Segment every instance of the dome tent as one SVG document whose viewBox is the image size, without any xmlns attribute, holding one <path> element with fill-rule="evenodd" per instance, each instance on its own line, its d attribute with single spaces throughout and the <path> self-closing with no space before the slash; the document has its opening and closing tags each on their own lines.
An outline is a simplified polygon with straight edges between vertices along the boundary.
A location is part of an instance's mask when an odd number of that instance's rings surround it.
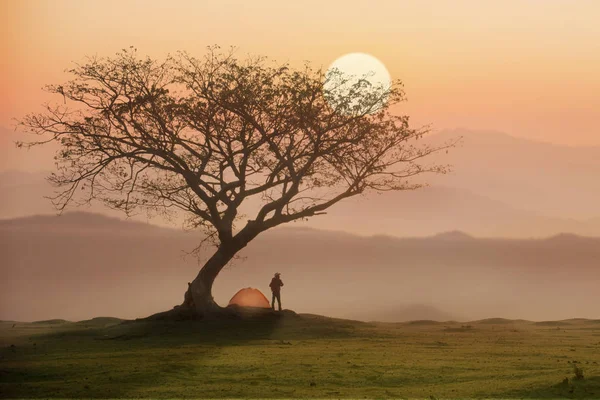
<svg viewBox="0 0 600 400">
<path fill-rule="evenodd" d="M 244 307 L 267 308 L 272 308 L 268 300 L 260 290 L 253 288 L 248 287 L 240 290 L 232 297 L 228 304 L 229 306 L 236 305 Z"/>
</svg>

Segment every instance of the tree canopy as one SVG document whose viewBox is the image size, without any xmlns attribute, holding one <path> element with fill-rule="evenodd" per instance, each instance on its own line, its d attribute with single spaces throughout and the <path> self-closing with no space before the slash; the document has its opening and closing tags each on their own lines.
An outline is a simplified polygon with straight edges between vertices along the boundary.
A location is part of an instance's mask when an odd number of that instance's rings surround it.
<svg viewBox="0 0 600 400">
<path fill-rule="evenodd" d="M 391 109 L 405 99 L 401 82 L 396 80 L 390 88 L 371 86 L 365 78 L 349 86 L 349 78 L 339 71 L 314 70 L 308 64 L 299 69 L 277 64 L 263 57 L 237 58 L 234 52 L 222 52 L 217 48 L 210 48 L 200 59 L 183 52 L 162 60 L 140 57 L 134 49 L 126 49 L 110 58 L 91 58 L 69 71 L 73 78 L 64 84 L 47 86 L 47 90 L 60 96 L 60 103 L 46 106 L 45 113 L 27 115 L 20 124 L 41 138 L 28 146 L 57 141 L 61 147 L 56 156 L 57 171 L 49 178 L 59 189 L 53 203 L 61 210 L 71 203 L 79 204 L 97 200 L 129 214 L 139 209 L 158 214 L 182 211 L 191 227 L 202 227 L 228 259 L 261 232 L 282 224 L 320 214 L 341 200 L 370 191 L 380 192 L 414 189 L 422 185 L 411 181 L 411 177 L 426 172 L 445 173 L 445 166 L 422 163 L 423 158 L 450 145 L 432 147 L 417 141 L 428 130 L 410 128 L 408 116 L 394 114 Z M 241 215 L 240 207 L 250 201 L 259 205 L 253 215 Z"/>
</svg>

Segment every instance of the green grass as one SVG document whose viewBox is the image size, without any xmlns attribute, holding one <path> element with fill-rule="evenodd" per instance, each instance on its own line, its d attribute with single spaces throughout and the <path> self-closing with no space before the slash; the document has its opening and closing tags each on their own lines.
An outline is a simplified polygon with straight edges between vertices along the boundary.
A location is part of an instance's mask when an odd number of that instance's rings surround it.
<svg viewBox="0 0 600 400">
<path fill-rule="evenodd" d="M 0 322 L 0 398 L 128 398 L 139 397 L 172 398 L 432 398 L 600 398 L 600 321 L 590 320 L 536 323 L 495 319 L 466 323 L 434 323 L 427 321 L 392 324 L 371 324 L 306 315 L 288 315 L 278 319 L 179 322 L 147 321 L 122 322 L 116 319 L 100 318 L 75 323 L 58 320 L 30 323 Z M 574 363 L 583 370 L 584 379 L 574 379 Z"/>
</svg>

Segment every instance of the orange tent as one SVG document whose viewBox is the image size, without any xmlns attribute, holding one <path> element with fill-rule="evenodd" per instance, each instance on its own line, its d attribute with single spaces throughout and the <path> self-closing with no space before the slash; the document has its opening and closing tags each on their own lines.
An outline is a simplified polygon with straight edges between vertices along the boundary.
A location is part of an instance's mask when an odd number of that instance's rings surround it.
<svg viewBox="0 0 600 400">
<path fill-rule="evenodd" d="M 231 298 L 228 305 L 236 305 L 246 307 L 271 308 L 270 303 L 261 291 L 257 289 L 248 287 L 240 290 Z"/>
</svg>

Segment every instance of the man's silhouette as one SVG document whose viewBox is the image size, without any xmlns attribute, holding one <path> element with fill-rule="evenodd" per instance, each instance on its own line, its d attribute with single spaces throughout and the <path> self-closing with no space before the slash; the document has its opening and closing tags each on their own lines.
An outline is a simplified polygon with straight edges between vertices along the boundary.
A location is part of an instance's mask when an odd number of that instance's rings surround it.
<svg viewBox="0 0 600 400">
<path fill-rule="evenodd" d="M 277 299 L 279 312 L 280 311 L 282 310 L 281 305 L 280 291 L 282 286 L 284 285 L 280 278 L 280 273 L 275 273 L 275 274 L 271 281 L 270 285 L 269 285 L 272 291 L 272 304 L 271 302 L 272 309 L 275 309 L 275 299 Z"/>
</svg>

